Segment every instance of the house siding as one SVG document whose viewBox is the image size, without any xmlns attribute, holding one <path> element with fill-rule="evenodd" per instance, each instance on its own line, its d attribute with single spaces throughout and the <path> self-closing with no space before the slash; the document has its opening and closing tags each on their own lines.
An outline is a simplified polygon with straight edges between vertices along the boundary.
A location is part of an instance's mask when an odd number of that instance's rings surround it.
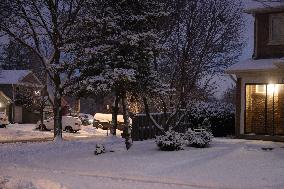
<svg viewBox="0 0 284 189">
<path fill-rule="evenodd" d="M 257 59 L 276 58 L 280 58 L 284 56 L 284 45 L 275 45 L 269 44 L 269 27 L 270 23 L 269 22 L 269 18 L 271 14 L 256 14 L 255 17 L 255 46 L 253 58 Z"/>
<path fill-rule="evenodd" d="M 242 82 L 241 78 L 237 78 L 236 89 L 236 108 L 235 125 L 235 134 L 238 138 L 240 135 L 241 118 L 241 98 L 242 90 L 241 92 L 242 86 Z"/>
</svg>

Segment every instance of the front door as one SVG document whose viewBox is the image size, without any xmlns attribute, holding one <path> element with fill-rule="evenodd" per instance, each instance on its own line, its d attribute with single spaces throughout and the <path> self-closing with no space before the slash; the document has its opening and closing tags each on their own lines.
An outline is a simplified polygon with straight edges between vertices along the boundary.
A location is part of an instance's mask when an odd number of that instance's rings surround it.
<svg viewBox="0 0 284 189">
<path fill-rule="evenodd" d="M 14 110 L 15 115 L 14 119 L 15 123 L 22 123 L 22 107 L 20 106 L 15 106 L 15 112 Z"/>
</svg>

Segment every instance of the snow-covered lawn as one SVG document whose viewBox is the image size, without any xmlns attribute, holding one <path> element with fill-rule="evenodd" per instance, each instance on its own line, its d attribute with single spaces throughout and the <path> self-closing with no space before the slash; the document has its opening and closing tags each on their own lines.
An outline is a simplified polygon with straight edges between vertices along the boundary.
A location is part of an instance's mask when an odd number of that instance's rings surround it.
<svg viewBox="0 0 284 189">
<path fill-rule="evenodd" d="M 4 128 L 0 128 L 0 143 L 7 142 L 15 141 L 36 140 L 48 139 L 52 140 L 53 138 L 53 131 L 43 131 L 35 130 L 35 124 L 11 124 Z M 96 129 L 91 125 L 87 126 L 82 126 L 82 130 L 81 130 L 76 133 L 71 133 L 63 132 L 63 138 L 69 140 L 86 138 L 106 136 L 108 131 L 100 129 Z M 119 135 L 122 132 L 118 131 Z"/>
<path fill-rule="evenodd" d="M 147 141 L 135 142 L 131 149 L 127 152 L 124 148 L 124 143 L 122 139 L 109 137 L 102 137 L 99 139 L 77 141 L 66 141 L 62 143 L 56 144 L 52 142 L 17 144 L 0 144 L 0 187 L 5 189 L 9 188 L 68 189 L 111 188 L 116 189 L 131 189 L 135 188 L 156 189 L 181 188 L 195 189 L 200 188 L 227 189 L 284 189 L 284 143 L 215 138 L 210 148 L 200 149 L 186 147 L 184 151 L 168 152 L 159 151 L 152 140 Z M 104 143 L 108 151 L 107 153 L 96 156 L 93 154 L 96 143 Z M 266 151 L 261 148 L 271 147 L 275 149 L 271 151 Z"/>
</svg>

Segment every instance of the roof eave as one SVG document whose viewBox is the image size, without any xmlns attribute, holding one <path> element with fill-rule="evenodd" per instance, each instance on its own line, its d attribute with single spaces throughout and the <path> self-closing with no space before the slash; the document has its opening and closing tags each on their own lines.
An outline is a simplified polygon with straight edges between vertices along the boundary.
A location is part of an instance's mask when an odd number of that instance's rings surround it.
<svg viewBox="0 0 284 189">
<path fill-rule="evenodd" d="M 270 72 L 268 73 L 275 72 L 279 72 L 284 71 L 284 69 L 255 69 L 253 70 L 228 70 L 224 72 L 227 74 L 236 74 L 251 73 L 261 73 Z"/>
<path fill-rule="evenodd" d="M 280 12 L 284 12 L 284 5 L 280 5 L 282 6 L 267 7 L 263 8 L 257 8 L 245 10 L 244 13 L 250 14 L 254 14 L 269 13 Z"/>
</svg>

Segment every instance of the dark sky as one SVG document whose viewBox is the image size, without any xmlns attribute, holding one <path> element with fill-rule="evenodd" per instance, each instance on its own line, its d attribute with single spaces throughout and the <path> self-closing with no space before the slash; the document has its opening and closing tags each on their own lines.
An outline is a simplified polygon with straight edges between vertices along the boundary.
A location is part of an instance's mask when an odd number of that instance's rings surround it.
<svg viewBox="0 0 284 189">
<path fill-rule="evenodd" d="M 240 59 L 243 60 L 247 60 L 245 59 L 251 58 L 253 49 L 253 26 L 254 20 L 252 16 L 245 13 L 244 12 L 245 21 L 246 19 L 246 24 L 244 34 L 245 41 L 247 41 L 246 47 L 244 49 L 242 55 Z M 219 97 L 222 95 L 225 90 L 233 84 L 232 80 L 225 74 L 222 74 L 224 75 L 214 77 L 217 82 L 218 80 L 219 89 L 218 87 L 218 92 L 216 92 L 216 96 Z M 262 7 L 263 5 L 252 0 L 243 0 L 245 7 L 245 9 L 253 8 L 258 7 Z M 0 39 L 0 43 L 3 44 L 7 43 L 7 41 L 8 41 L 6 37 L 1 37 Z M 2 50 L 0 46 L 0 54 Z"/>
</svg>

